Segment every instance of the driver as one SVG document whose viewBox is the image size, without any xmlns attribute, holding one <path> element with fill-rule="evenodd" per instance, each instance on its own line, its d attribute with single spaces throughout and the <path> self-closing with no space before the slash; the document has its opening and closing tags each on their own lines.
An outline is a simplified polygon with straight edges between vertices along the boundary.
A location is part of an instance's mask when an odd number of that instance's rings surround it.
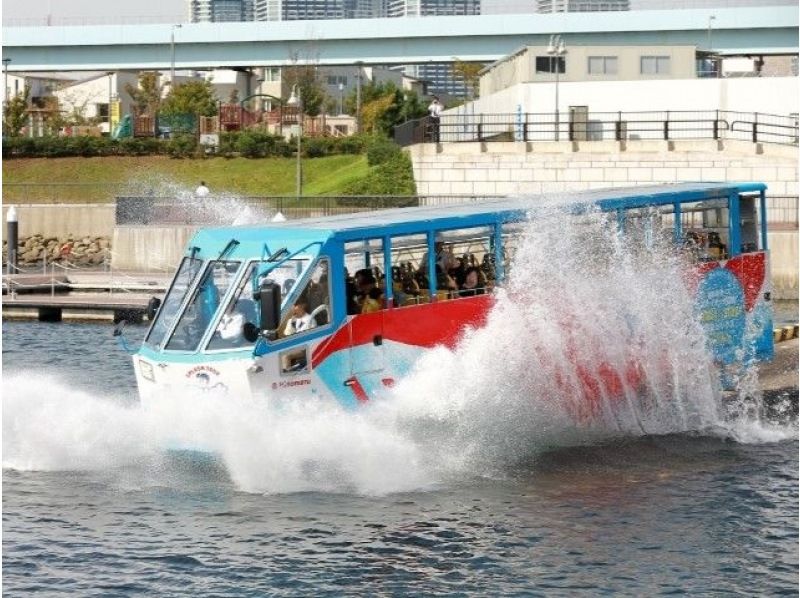
<svg viewBox="0 0 800 598">
<path fill-rule="evenodd" d="M 284 330 L 284 335 L 289 336 L 316 327 L 316 322 L 312 316 L 308 313 L 308 303 L 303 299 L 296 301 L 292 308 L 292 316 L 288 321 Z"/>
</svg>

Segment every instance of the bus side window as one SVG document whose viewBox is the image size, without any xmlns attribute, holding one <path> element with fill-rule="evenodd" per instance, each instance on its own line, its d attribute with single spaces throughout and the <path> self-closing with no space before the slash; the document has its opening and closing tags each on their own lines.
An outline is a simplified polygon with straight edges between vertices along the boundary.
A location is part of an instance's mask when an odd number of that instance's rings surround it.
<svg viewBox="0 0 800 598">
<path fill-rule="evenodd" d="M 741 252 L 744 253 L 754 252 L 759 250 L 758 215 L 757 210 L 758 200 L 758 196 L 748 195 L 739 195 L 740 232 Z"/>
<path fill-rule="evenodd" d="M 730 258 L 729 210 L 726 199 L 714 199 L 697 202 L 681 203 L 681 220 L 682 246 L 687 255 L 694 261 L 716 261 Z"/>
</svg>

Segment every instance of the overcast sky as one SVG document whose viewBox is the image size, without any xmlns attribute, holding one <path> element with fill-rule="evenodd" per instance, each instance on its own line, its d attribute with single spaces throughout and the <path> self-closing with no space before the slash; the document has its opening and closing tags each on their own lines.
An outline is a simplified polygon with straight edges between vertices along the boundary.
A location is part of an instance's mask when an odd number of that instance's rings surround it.
<svg viewBox="0 0 800 598">
<path fill-rule="evenodd" d="M 69 20 L 85 20 L 89 22 L 115 19 L 118 23 L 127 18 L 158 22 L 173 22 L 178 16 L 180 21 L 185 21 L 188 13 L 187 0 L 1 0 L 3 22 L 30 19 L 44 19 L 50 14 L 54 23 Z"/>
</svg>

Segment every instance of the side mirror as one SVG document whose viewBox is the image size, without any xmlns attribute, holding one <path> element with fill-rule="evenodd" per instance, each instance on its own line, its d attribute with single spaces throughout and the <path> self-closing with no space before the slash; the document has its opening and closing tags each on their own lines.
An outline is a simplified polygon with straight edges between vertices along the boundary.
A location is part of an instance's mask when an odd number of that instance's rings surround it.
<svg viewBox="0 0 800 598">
<path fill-rule="evenodd" d="M 281 289 L 279 285 L 269 280 L 265 280 L 260 286 L 254 297 L 260 301 L 260 320 L 261 330 L 265 331 L 269 333 L 277 330 L 280 323 L 281 293 Z"/>
<path fill-rule="evenodd" d="M 243 336 L 248 342 L 252 343 L 258 340 L 260 332 L 257 326 L 251 322 L 247 322 L 243 325 L 242 332 Z"/>
<path fill-rule="evenodd" d="M 161 305 L 161 300 L 157 297 L 151 297 L 147 305 L 145 312 L 148 320 L 152 322 L 159 309 Z"/>
</svg>

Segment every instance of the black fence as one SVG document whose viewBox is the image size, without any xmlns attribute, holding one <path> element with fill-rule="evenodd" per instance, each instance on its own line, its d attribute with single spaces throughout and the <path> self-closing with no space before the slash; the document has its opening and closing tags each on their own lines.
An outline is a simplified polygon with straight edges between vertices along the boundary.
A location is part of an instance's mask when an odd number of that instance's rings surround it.
<svg viewBox="0 0 800 598">
<path fill-rule="evenodd" d="M 546 113 L 477 114 L 445 114 L 437 121 L 428 117 L 408 122 L 394 128 L 394 139 L 401 147 L 417 143 L 517 141 L 521 142 L 584 141 L 669 140 L 690 139 L 741 140 L 757 143 L 771 143 L 798 146 L 798 117 L 769 114 L 726 111 L 591 112 L 579 110 L 572 110 L 564 114 Z"/>
</svg>

